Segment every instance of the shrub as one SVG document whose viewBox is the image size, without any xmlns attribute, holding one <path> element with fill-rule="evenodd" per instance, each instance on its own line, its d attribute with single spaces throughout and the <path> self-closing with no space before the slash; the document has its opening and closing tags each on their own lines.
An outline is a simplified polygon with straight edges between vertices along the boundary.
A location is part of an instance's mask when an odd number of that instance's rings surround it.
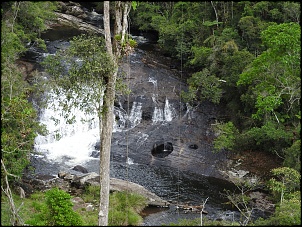
<svg viewBox="0 0 302 227">
<path fill-rule="evenodd" d="M 83 224 L 83 222 L 80 215 L 74 211 L 73 212 L 72 206 L 73 208 L 73 204 L 71 201 L 71 196 L 67 193 L 64 191 L 57 188 L 53 188 L 45 193 L 46 199 L 46 204 L 48 209 L 48 213 L 46 214 L 48 222 L 48 225 L 55 226 L 79 226 Z"/>
</svg>

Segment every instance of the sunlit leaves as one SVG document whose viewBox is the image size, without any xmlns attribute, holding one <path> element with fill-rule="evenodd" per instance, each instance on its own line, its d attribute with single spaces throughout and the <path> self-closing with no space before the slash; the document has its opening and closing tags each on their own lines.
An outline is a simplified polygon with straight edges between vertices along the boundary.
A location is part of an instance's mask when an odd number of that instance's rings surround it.
<svg viewBox="0 0 302 227">
<path fill-rule="evenodd" d="M 273 25 L 261 33 L 261 38 L 263 42 L 263 44 L 267 46 L 268 48 L 272 48 L 271 51 L 278 51 L 279 55 L 283 52 L 285 51 L 285 53 L 292 52 L 297 52 L 299 49 L 300 45 L 301 33 L 300 35 L 301 31 L 299 24 L 295 23 L 286 23 L 278 25 Z"/>
<path fill-rule="evenodd" d="M 281 197 L 280 203 L 282 204 L 284 198 L 285 199 L 286 199 L 288 194 L 296 191 L 300 189 L 300 182 L 301 176 L 299 172 L 291 168 L 287 167 L 279 167 L 281 168 L 276 168 L 271 170 L 272 173 L 274 177 L 270 179 L 268 183 L 270 190 L 280 195 Z"/>
<path fill-rule="evenodd" d="M 264 44 L 269 48 L 253 61 L 240 76 L 237 85 L 251 85 L 250 90 L 256 95 L 255 106 L 258 112 L 253 115 L 256 118 L 261 119 L 269 114 L 282 108 L 283 113 L 290 113 L 294 114 L 298 107 L 301 95 L 300 88 L 300 39 L 300 25 L 293 23 L 286 24 L 274 25 L 268 27 L 268 28 L 260 34 Z"/>
</svg>

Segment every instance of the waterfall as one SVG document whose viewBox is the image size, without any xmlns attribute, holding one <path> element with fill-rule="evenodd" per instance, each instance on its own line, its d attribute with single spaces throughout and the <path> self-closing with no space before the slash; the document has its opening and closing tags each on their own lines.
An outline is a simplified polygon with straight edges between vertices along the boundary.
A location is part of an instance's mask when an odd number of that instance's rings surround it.
<svg viewBox="0 0 302 227">
<path fill-rule="evenodd" d="M 116 121 L 114 123 L 114 127 L 113 125 L 114 131 L 113 129 L 114 132 L 118 131 L 122 131 L 126 129 L 133 128 L 139 124 L 140 122 L 141 124 L 142 114 L 142 103 L 140 102 L 133 102 L 133 104 L 129 115 L 128 117 L 127 111 L 124 110 L 121 104 L 119 108 L 117 107 L 115 107 L 115 117 Z M 129 125 L 126 124 L 130 123 L 129 124 Z"/>
<path fill-rule="evenodd" d="M 159 105 L 158 98 L 157 100 L 158 95 L 157 80 L 156 80 L 153 78 L 149 77 L 149 82 L 153 83 L 154 87 L 154 93 L 152 94 L 152 98 L 153 102 L 155 105 L 152 119 L 153 123 L 153 124 L 165 122 L 169 122 L 173 120 L 176 116 L 176 111 L 174 107 L 170 104 L 168 99 L 166 97 L 165 102 L 165 104 L 163 108 Z"/>
<path fill-rule="evenodd" d="M 172 119 L 176 117 L 176 112 L 172 105 L 169 104 L 169 100 L 166 98 L 165 102 L 164 111 L 164 117 L 165 121 L 169 121 L 167 122 L 174 120 Z"/>
<path fill-rule="evenodd" d="M 40 123 L 45 124 L 48 132 L 46 136 L 38 135 L 35 139 L 35 151 L 41 154 L 45 154 L 50 161 L 57 162 L 65 162 L 68 158 L 67 165 L 73 165 L 82 163 L 91 158 L 90 156 L 91 152 L 95 150 L 94 146 L 99 139 L 98 117 L 96 113 L 86 113 L 78 108 L 72 108 L 71 112 L 75 117 L 74 121 L 70 123 L 67 123 L 62 108 L 59 107 L 59 98 L 55 98 L 54 94 L 50 94 L 54 96 L 54 101 L 52 104 L 54 108 L 49 106 L 42 111 L 40 117 Z M 120 107 L 115 107 L 114 111 L 115 119 L 113 127 L 113 132 L 122 131 L 126 129 L 133 128 L 141 122 L 142 116 L 142 102 L 133 102 L 133 104 L 129 116 L 125 110 L 123 109 L 120 103 Z M 61 98 L 65 99 L 62 95 Z"/>
<path fill-rule="evenodd" d="M 163 109 L 157 106 L 155 106 L 153 114 L 152 120 L 154 124 L 156 123 L 169 122 L 173 120 L 176 116 L 176 111 L 174 107 L 170 104 L 168 98 L 167 100 L 166 98 L 164 107 Z"/>
<path fill-rule="evenodd" d="M 130 128 L 132 128 L 139 124 L 141 122 L 142 116 L 142 103 L 138 102 L 133 102 L 132 108 L 130 114 L 129 118 L 130 124 Z"/>
<path fill-rule="evenodd" d="M 49 106 L 42 111 L 40 115 L 40 123 L 45 124 L 48 132 L 46 136 L 38 135 L 35 139 L 34 149 L 39 153 L 47 155 L 47 158 L 52 161 L 59 162 L 63 161 L 63 157 L 68 157 L 70 164 L 80 163 L 89 157 L 89 153 L 93 148 L 95 142 L 99 136 L 98 127 L 98 119 L 96 114 L 88 114 L 77 108 L 73 108 L 71 112 L 75 115 L 75 121 L 72 123 L 67 123 L 59 104 L 58 99 L 54 99 L 53 104 L 56 110 L 55 110 Z"/>
</svg>

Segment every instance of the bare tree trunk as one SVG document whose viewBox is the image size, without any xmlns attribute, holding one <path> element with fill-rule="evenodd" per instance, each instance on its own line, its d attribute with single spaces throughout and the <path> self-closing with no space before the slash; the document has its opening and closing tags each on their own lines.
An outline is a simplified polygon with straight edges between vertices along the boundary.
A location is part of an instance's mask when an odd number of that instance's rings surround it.
<svg viewBox="0 0 302 227">
<path fill-rule="evenodd" d="M 100 183 L 101 187 L 100 192 L 100 201 L 99 222 L 99 226 L 107 226 L 108 224 L 109 201 L 110 185 L 110 160 L 111 146 L 111 142 L 113 127 L 114 117 L 113 112 L 115 93 L 115 87 L 117 72 L 114 72 L 109 78 L 107 86 L 104 97 L 104 102 L 103 107 L 105 111 L 104 111 L 102 123 L 101 145 L 100 152 Z"/>
<path fill-rule="evenodd" d="M 213 2 L 214 1 L 210 1 L 215 13 L 216 20 L 217 24 L 217 28 L 218 28 L 218 24 L 219 20 L 218 22 L 218 16 L 216 8 Z"/>
<path fill-rule="evenodd" d="M 125 35 L 128 28 L 128 24 L 127 17 L 129 13 L 131 8 L 129 6 L 127 3 L 125 3 L 123 15 L 122 28 L 122 37 L 121 42 L 122 44 L 125 40 Z"/>
<path fill-rule="evenodd" d="M 103 102 L 103 108 L 104 112 L 102 118 L 102 127 L 100 130 L 101 135 L 100 158 L 100 203 L 98 219 L 98 226 L 108 226 L 109 201 L 110 185 L 110 164 L 111 142 L 112 134 L 113 130 L 114 116 L 114 107 L 115 91 L 116 81 L 118 69 L 118 61 L 121 56 L 121 51 L 120 47 L 113 37 L 113 44 L 112 46 L 111 35 L 110 22 L 109 1 L 104 1 L 104 23 L 105 39 L 107 51 L 112 58 L 115 65 L 116 70 L 112 74 L 108 75 L 108 78 L 104 95 Z M 126 32 L 122 30 L 127 29 L 127 17 L 129 13 L 130 9 L 129 2 L 115 2 L 115 20 L 114 37 L 118 34 L 122 35 L 122 41 L 124 38 Z M 123 13 L 127 13 L 128 14 L 123 16 Z"/>
<path fill-rule="evenodd" d="M 3 170 L 3 174 L 5 177 L 6 188 L 5 190 L 4 186 L 1 186 L 2 191 L 4 192 L 8 199 L 9 205 L 10 206 L 11 224 L 13 226 L 20 226 L 24 225 L 24 223 L 22 219 L 19 214 L 18 215 L 20 209 L 23 204 L 23 201 L 22 203 L 18 209 L 16 207 L 13 198 L 11 190 L 9 184 L 8 179 L 8 175 L 15 177 L 18 177 L 16 176 L 11 174 L 7 172 L 7 171 L 2 159 L 1 158 L 1 162 Z"/>
<path fill-rule="evenodd" d="M 122 26 L 120 22 L 120 21 L 122 17 L 122 2 L 120 1 L 116 1 L 115 4 L 115 27 L 114 34 L 117 35 L 115 34 L 120 34 L 122 30 Z"/>
<path fill-rule="evenodd" d="M 200 226 L 203 226 L 203 219 L 202 214 L 204 210 L 205 206 L 205 205 L 209 197 L 207 197 L 207 199 L 203 202 L 201 211 L 200 212 L 200 217 L 201 221 L 200 224 L 201 222 Z"/>
<path fill-rule="evenodd" d="M 104 1 L 104 24 L 105 38 L 106 48 L 109 55 L 113 57 L 112 47 L 111 38 L 110 21 L 109 5 L 109 1 Z"/>
<path fill-rule="evenodd" d="M 109 199 L 110 188 L 110 156 L 111 138 L 113 123 L 113 117 L 109 116 L 112 114 L 111 100 L 110 96 L 113 95 L 114 98 L 114 89 L 113 85 L 115 85 L 114 75 L 109 75 L 105 92 L 103 100 L 103 107 L 104 113 L 102 117 L 102 125 L 99 130 L 100 132 L 100 201 L 98 219 L 98 226 L 108 226 Z M 113 58 L 112 46 L 111 41 L 110 22 L 109 5 L 109 1 L 104 1 L 104 21 L 105 39 L 107 51 L 109 55 Z"/>
</svg>

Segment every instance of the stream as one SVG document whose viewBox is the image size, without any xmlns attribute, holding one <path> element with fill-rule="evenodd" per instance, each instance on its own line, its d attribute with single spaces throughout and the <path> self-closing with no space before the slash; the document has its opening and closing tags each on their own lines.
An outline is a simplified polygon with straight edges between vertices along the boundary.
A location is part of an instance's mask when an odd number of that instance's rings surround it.
<svg viewBox="0 0 302 227">
<path fill-rule="evenodd" d="M 172 203 L 169 209 L 157 208 L 150 208 L 145 210 L 144 221 L 143 225 L 148 226 L 165 224 L 176 222 L 180 218 L 185 219 L 200 218 L 200 213 L 185 213 L 175 209 L 176 204 L 200 205 L 208 198 L 205 209 L 208 213 L 207 218 L 214 220 L 238 220 L 239 216 L 238 212 L 226 208 L 223 203 L 228 201 L 221 194 L 224 189 L 234 189 L 233 185 L 223 179 L 221 172 L 227 164 L 227 152 L 212 153 L 212 143 L 215 135 L 210 126 L 219 118 L 220 111 L 216 105 L 206 102 L 194 107 L 182 102 L 180 98 L 180 91 L 187 88 L 181 79 L 181 73 L 176 69 L 170 67 L 171 59 L 160 55 L 154 42 L 139 34 L 132 34 L 134 39 L 138 41 L 138 47 L 121 66 L 126 72 L 130 72 L 126 82 L 131 90 L 130 96 L 117 95 L 115 105 L 115 119 L 111 150 L 110 176 L 138 183 L 157 195 Z M 47 174 L 56 176 L 60 170 L 78 174 L 72 168 L 77 165 L 83 166 L 90 172 L 99 173 L 99 134 L 96 114 L 86 115 L 78 109 L 73 109 L 77 117 L 75 124 L 66 124 L 59 111 L 55 111 L 50 108 L 40 108 L 38 102 L 33 101 L 39 111 L 39 121 L 47 126 L 49 134 L 45 136 L 38 135 L 35 140 L 35 149 L 39 154 L 32 156 L 32 164 L 35 168 L 35 174 Z M 44 52 L 34 47 L 30 49 L 25 57 L 29 61 L 39 63 L 49 54 L 54 54 L 59 48 L 68 47 L 70 36 L 75 35 L 74 31 L 64 32 L 60 31 L 55 35 L 53 30 L 50 36 L 44 35 L 48 51 Z M 82 122 L 80 118 L 85 118 L 87 122 Z M 55 124 L 53 118 L 59 119 Z"/>
</svg>

